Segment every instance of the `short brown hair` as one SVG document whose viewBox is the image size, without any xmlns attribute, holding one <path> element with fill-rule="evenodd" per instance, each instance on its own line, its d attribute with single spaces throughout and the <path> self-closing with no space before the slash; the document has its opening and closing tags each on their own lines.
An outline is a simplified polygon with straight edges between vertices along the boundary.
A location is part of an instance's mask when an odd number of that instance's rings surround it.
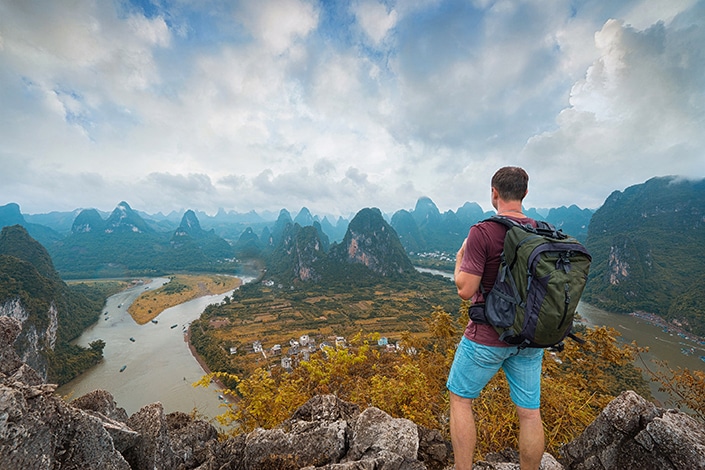
<svg viewBox="0 0 705 470">
<path fill-rule="evenodd" d="M 519 167 L 508 166 L 499 169 L 492 178 L 491 182 L 491 186 L 496 189 L 503 200 L 510 201 L 522 201 L 527 192 L 529 177 L 525 170 Z"/>
</svg>

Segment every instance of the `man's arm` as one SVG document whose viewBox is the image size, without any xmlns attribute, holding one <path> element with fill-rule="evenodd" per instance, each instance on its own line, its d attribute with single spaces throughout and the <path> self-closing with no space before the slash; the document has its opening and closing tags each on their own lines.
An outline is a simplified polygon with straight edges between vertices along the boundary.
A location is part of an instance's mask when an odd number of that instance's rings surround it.
<svg viewBox="0 0 705 470">
<path fill-rule="evenodd" d="M 458 294 L 463 300 L 468 300 L 478 291 L 482 277 L 459 270 L 464 256 L 466 245 L 466 239 L 457 253 L 454 274 L 454 278 Z"/>
</svg>

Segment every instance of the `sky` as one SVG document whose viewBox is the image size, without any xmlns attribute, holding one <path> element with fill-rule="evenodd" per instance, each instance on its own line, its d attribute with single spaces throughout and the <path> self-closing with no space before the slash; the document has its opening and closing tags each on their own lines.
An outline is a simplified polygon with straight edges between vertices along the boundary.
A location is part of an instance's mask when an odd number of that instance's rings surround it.
<svg viewBox="0 0 705 470">
<path fill-rule="evenodd" d="M 705 0 L 376 0 L 330 1 L 300 0 L 0 0 L 0 206 L 14 201 L 26 215 L 89 208 L 110 211 L 124 200 L 134 209 L 153 214 L 191 209 L 213 214 L 220 209 L 237 212 L 311 209 L 311 213 L 348 216 L 368 206 L 390 213 L 413 209 L 419 197 L 430 197 L 443 213 L 473 201 L 490 211 L 490 177 L 500 166 L 522 166 L 531 175 L 524 207 L 545 208 L 574 205 L 597 210 L 611 193 L 659 176 L 675 175 L 693 179 L 705 178 Z"/>
</svg>

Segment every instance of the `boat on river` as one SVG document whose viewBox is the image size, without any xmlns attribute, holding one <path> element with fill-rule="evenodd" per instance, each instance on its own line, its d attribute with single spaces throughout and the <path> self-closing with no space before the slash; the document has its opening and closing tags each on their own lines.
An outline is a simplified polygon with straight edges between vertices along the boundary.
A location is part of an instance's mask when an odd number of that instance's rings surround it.
<svg viewBox="0 0 705 470">
<path fill-rule="evenodd" d="M 154 319 L 150 321 L 154 324 L 157 324 L 158 322 L 158 320 Z"/>
<path fill-rule="evenodd" d="M 135 342 L 135 338 L 133 337 L 131 337 L 129 338 L 131 342 Z"/>
<path fill-rule="evenodd" d="M 174 324 L 169 328 L 173 329 L 177 327 L 178 325 L 179 324 Z"/>
<path fill-rule="evenodd" d="M 119 372 L 123 372 L 126 368 L 128 366 L 124 365 L 120 368 Z"/>
</svg>

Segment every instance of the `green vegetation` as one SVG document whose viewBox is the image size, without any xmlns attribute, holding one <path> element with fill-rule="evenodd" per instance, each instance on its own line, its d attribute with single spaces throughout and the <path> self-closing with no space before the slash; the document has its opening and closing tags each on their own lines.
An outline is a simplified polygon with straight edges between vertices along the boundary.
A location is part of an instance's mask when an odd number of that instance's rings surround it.
<svg viewBox="0 0 705 470">
<path fill-rule="evenodd" d="M 681 323 L 685 329 L 700 335 L 705 334 L 705 298 L 702 293 L 705 281 L 701 273 L 705 260 L 705 233 L 702 222 L 705 212 L 705 179 L 698 182 L 676 181 L 671 178 L 654 178 L 641 185 L 631 187 L 622 192 L 614 192 L 591 219 L 586 245 L 593 257 L 589 281 L 584 294 L 584 300 L 611 311 L 620 312 L 645 311 Z"/>
<path fill-rule="evenodd" d="M 88 348 L 70 345 L 70 341 L 78 337 L 83 330 L 98 319 L 106 297 L 122 288 L 122 283 L 111 282 L 91 283 L 79 283 L 69 286 L 60 280 L 45 249 L 28 235 L 25 229 L 19 226 L 4 227 L 0 236 L 0 303 L 17 301 L 28 315 L 24 325 L 32 325 L 41 334 L 49 336 L 56 334 L 55 350 L 40 345 L 40 352 L 48 363 L 48 382 L 64 384 L 101 360 L 104 344 L 98 340 Z M 32 347 L 25 335 L 20 335 L 15 345 L 21 350 Z M 56 323 L 52 323 L 51 312 L 56 312 Z"/>
<path fill-rule="evenodd" d="M 62 241 L 49 247 L 56 268 L 65 279 L 141 276 L 153 276 L 182 271 L 223 272 L 232 273 L 237 265 L 234 261 L 226 261 L 222 254 L 222 246 L 218 246 L 212 254 L 207 248 L 211 245 L 200 246 L 187 237 L 178 245 L 170 243 L 170 234 L 146 233 L 98 233 L 91 232 L 72 234 Z"/>
</svg>

